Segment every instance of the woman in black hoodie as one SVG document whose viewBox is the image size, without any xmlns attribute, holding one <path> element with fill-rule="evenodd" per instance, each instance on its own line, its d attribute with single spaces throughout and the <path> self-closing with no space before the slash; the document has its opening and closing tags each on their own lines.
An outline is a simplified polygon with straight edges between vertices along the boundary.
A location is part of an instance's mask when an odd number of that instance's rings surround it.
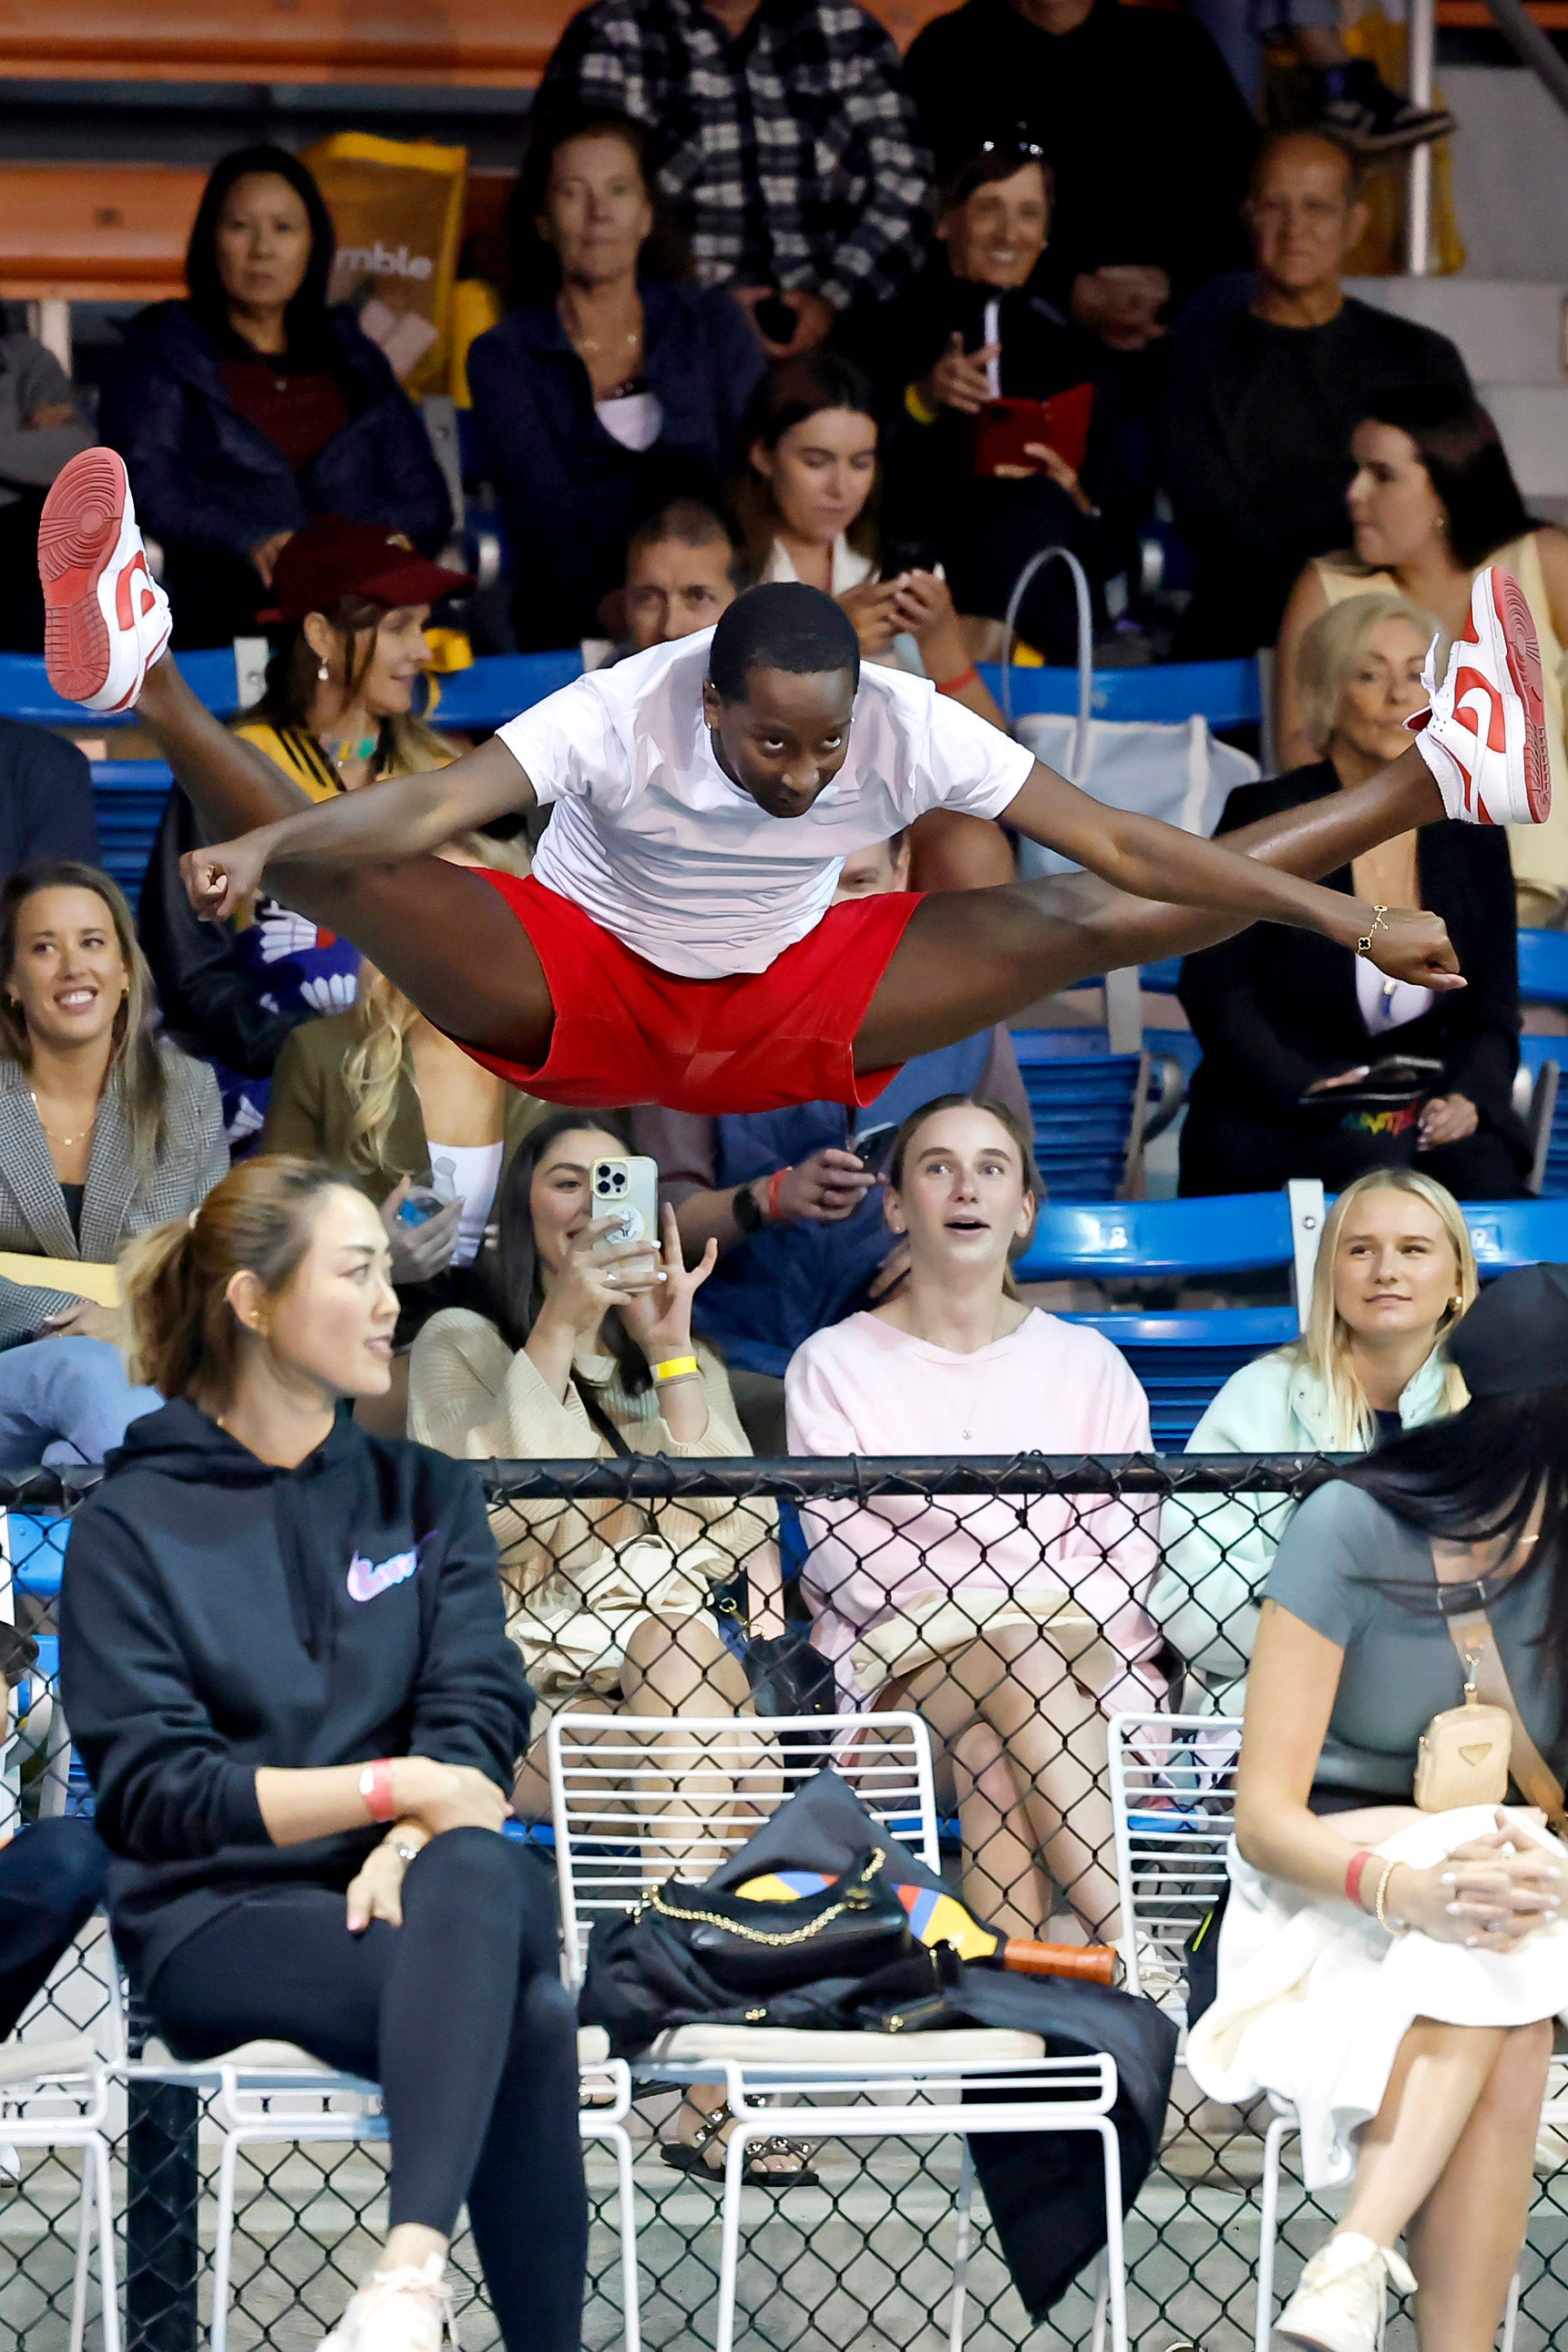
<svg viewBox="0 0 1568 2352">
<path fill-rule="evenodd" d="M 368 1437 L 341 1402 L 387 1390 L 396 1308 L 382 1220 L 355 1188 L 303 1160 L 274 1156 L 241 1164 L 193 1216 L 149 1235 L 127 1266 L 126 1284 L 143 1372 L 172 1402 L 141 1422 L 74 1522 L 61 1602 L 62 1693 L 112 1855 L 108 1905 L 118 1946 L 163 2036 L 181 2058 L 199 2062 L 253 2038 L 284 2038 L 382 2086 L 392 2140 L 391 2229 L 382 2258 L 328 2342 L 339 2352 L 437 2352 L 450 2309 L 443 2282 L 446 2245 L 465 2200 L 507 2352 L 577 2352 L 586 2245 L 573 2009 L 559 1982 L 549 1888 L 529 1856 L 499 1835 L 532 1699 L 504 1624 L 495 1548 L 473 1472 L 418 1445 Z"/>
</svg>

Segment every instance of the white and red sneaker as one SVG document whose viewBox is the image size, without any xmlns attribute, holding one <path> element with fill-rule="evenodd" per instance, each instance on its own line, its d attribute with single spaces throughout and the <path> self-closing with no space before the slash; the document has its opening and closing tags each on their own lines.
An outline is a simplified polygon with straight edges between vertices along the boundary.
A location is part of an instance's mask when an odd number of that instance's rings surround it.
<svg viewBox="0 0 1568 2352">
<path fill-rule="evenodd" d="M 109 447 L 93 447 L 74 457 L 57 478 L 41 509 L 38 558 L 46 610 L 45 655 L 48 679 L 57 694 L 99 713 L 124 710 L 135 702 L 146 673 L 168 645 L 172 620 L 167 598 L 149 570 L 123 460 Z"/>
<path fill-rule="evenodd" d="M 1542 824 L 1551 814 L 1552 789 L 1542 665 L 1535 628 L 1524 593 L 1511 573 L 1491 566 L 1476 577 L 1466 626 L 1452 646 L 1442 682 L 1436 676 L 1437 638 L 1429 648 L 1423 675 L 1431 707 L 1406 722 L 1416 735 L 1417 747 L 1437 782 L 1448 817 L 1478 824 Z"/>
</svg>

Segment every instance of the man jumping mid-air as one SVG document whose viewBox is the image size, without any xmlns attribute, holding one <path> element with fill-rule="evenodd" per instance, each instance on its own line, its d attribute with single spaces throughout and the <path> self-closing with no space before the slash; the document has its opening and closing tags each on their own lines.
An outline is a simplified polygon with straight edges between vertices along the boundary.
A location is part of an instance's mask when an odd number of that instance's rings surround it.
<svg viewBox="0 0 1568 2352">
<path fill-rule="evenodd" d="M 210 830 L 233 836 L 185 859 L 193 903 L 216 920 L 265 882 L 293 908 L 352 940 L 431 1020 L 512 1084 L 583 1108 L 649 1101 L 698 1113 L 754 1111 L 823 1098 L 866 1104 L 903 1060 L 977 1033 L 1040 997 L 1115 969 L 1203 947 L 1259 919 L 1292 923 L 1360 950 L 1388 975 L 1438 991 L 1464 985 L 1443 923 L 1430 913 L 1377 908 L 1313 882 L 1382 841 L 1447 814 L 1474 822 L 1542 822 L 1550 800 L 1539 651 L 1522 593 L 1505 572 L 1483 572 L 1427 722 L 1409 750 L 1368 782 L 1214 842 L 1096 803 L 926 682 L 860 664 L 854 628 L 829 596 L 798 583 L 772 583 L 742 595 L 714 628 L 580 678 L 506 724 L 489 742 L 442 770 L 389 780 L 317 806 L 206 712 L 167 656 L 168 605 L 148 573 L 122 462 L 101 447 L 71 460 L 46 500 L 39 535 L 50 679 L 59 693 L 99 711 L 136 708 Z M 841 860 L 940 805 L 998 819 L 1089 869 L 1058 880 L 831 904 Z M 453 835 L 538 803 L 555 811 L 528 879 L 460 866 L 431 855 Z"/>
</svg>

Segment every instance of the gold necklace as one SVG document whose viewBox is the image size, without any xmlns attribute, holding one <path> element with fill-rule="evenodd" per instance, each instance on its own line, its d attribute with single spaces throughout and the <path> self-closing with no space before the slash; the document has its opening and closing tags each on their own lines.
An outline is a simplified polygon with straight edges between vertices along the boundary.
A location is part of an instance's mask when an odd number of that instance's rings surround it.
<svg viewBox="0 0 1568 2352">
<path fill-rule="evenodd" d="M 584 334 L 576 322 L 575 304 L 570 305 L 563 297 L 559 311 L 570 339 L 580 353 L 589 357 L 600 357 L 605 347 L 599 339 Z M 638 325 L 610 348 L 619 350 L 635 351 L 641 347 L 643 338 L 643 325 L 640 320 Z"/>
<path fill-rule="evenodd" d="M 64 1135 L 51 1129 L 45 1120 L 36 1094 L 29 1091 L 40 1128 L 47 1139 L 63 1148 L 68 1149 L 88 1139 L 92 1131 L 92 1126 L 77 1135 Z"/>
</svg>

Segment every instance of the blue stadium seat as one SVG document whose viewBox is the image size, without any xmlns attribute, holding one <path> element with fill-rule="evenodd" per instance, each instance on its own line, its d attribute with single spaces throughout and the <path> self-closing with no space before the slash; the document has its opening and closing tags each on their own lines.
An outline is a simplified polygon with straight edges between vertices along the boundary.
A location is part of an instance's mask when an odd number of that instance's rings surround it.
<svg viewBox="0 0 1568 2352">
<path fill-rule="evenodd" d="M 437 725 L 460 730 L 492 730 L 582 674 L 580 654 L 573 648 L 557 652 L 486 656 L 441 678 Z"/>
<path fill-rule="evenodd" d="M 1518 934 L 1520 992 L 1521 1003 L 1568 1007 L 1568 931 L 1523 929 Z"/>
<path fill-rule="evenodd" d="M 1542 1199 L 1568 1196 L 1568 1080 L 1559 1087 L 1549 1139 L 1542 1186 Z M 1520 1038 L 1520 1065 L 1537 1081 L 1544 1064 L 1550 1061 L 1568 1072 L 1568 1036 L 1526 1035 Z"/>
<path fill-rule="evenodd" d="M 171 768 L 159 761 L 110 761 L 92 762 L 93 796 L 104 866 L 135 907 L 172 779 Z"/>
<path fill-rule="evenodd" d="M 1540 1198 L 1490 1202 L 1464 1202 L 1462 1206 L 1481 1279 L 1486 1280 L 1538 1262 L 1568 1262 L 1568 1197 Z M 1568 1193 L 1568 1134 L 1559 1142 L 1554 1136 L 1554 1148 L 1563 1162 L 1561 1192 Z"/>
<path fill-rule="evenodd" d="M 1013 1042 L 1031 1110 L 1037 1160 L 1051 1201 L 1103 1202 L 1113 1198 L 1124 1181 L 1145 1065 L 1140 1054 L 1113 1055 L 1103 1050 L 1103 1032 L 1040 1030 L 1014 1032 Z"/>
<path fill-rule="evenodd" d="M 1105 1278 L 1119 1276 L 1197 1279 L 1289 1265 L 1294 1254 L 1288 1196 L 1282 1192 L 1165 1201 L 1135 1201 L 1102 1205 L 1051 1203 L 1040 1214 L 1030 1247 L 1013 1269 L 1020 1279 Z"/>
<path fill-rule="evenodd" d="M 1124 1353 L 1148 1396 L 1154 1445 L 1159 1453 L 1180 1453 L 1205 1409 L 1232 1373 L 1267 1350 L 1293 1342 L 1299 1336 L 1294 1309 L 1287 1307 L 1071 1316 L 1062 1319 L 1087 1323 L 1113 1341 Z"/>
<path fill-rule="evenodd" d="M 1150 992 L 1174 994 L 1177 986 L 1182 959 L 1172 957 L 1141 966 L 1141 984 L 1143 989 Z"/>
<path fill-rule="evenodd" d="M 69 727 L 94 733 L 132 725 L 135 713 L 93 714 L 57 696 L 48 685 L 42 656 L 0 654 L 0 715 L 56 727 Z M 221 648 L 182 654 L 178 656 L 181 672 L 200 700 L 220 716 L 230 717 L 238 706 L 238 692 L 233 650 Z"/>
<path fill-rule="evenodd" d="M 1262 709 L 1257 658 L 1248 658 L 1104 670 L 1094 672 L 1092 708 L 1093 718 L 1114 721 L 1146 721 L 1183 726 L 1192 716 L 1203 716 L 1213 729 L 1260 723 Z M 1014 716 L 1075 713 L 1079 705 L 1077 668 L 1015 666 L 1011 669 L 1009 688 Z M 1000 665 L 980 664 L 981 676 L 999 702 L 1003 695 Z"/>
</svg>

